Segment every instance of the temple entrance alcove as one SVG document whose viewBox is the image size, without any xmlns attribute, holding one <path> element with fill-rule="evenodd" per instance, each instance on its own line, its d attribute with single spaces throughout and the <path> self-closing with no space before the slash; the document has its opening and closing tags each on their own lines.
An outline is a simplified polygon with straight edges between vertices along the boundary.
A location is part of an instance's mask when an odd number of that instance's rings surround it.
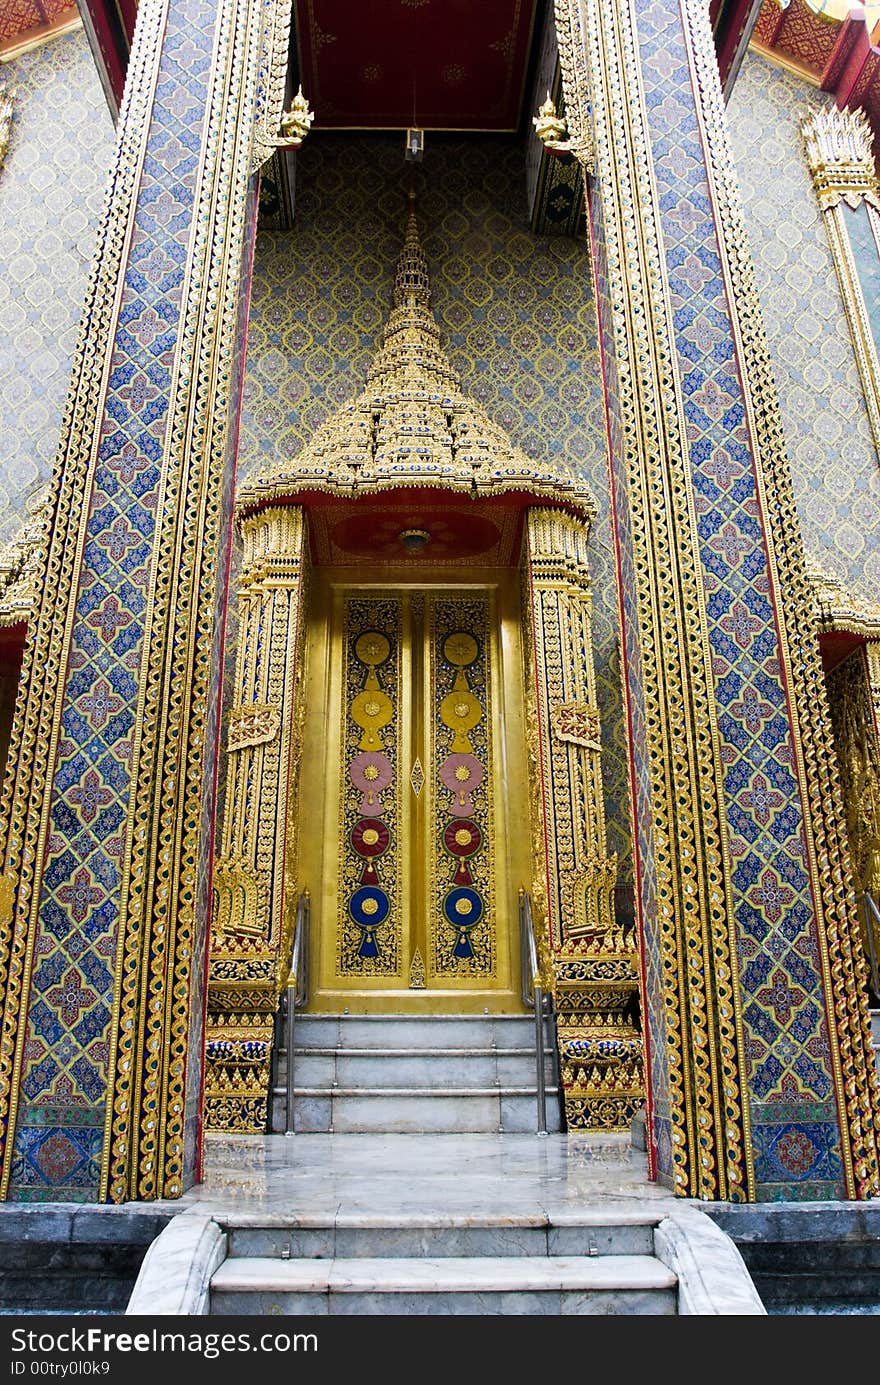
<svg viewBox="0 0 880 1385">
<path fill-rule="evenodd" d="M 363 392 L 331 416 L 293 463 L 268 468 L 241 488 L 236 506 L 242 546 L 237 602 L 237 661 L 228 727 L 224 817 L 215 864 L 215 905 L 209 979 L 207 1111 L 209 1129 L 266 1130 L 273 1022 L 288 973 L 298 900 L 310 900 L 309 1011 L 315 1015 L 522 1015 L 519 898 L 531 899 L 543 986 L 554 993 L 567 1123 L 584 1128 L 623 1128 L 642 1099 L 641 1039 L 634 1025 L 638 985 L 634 936 L 614 919 L 615 857 L 607 853 L 587 545 L 596 507 L 588 488 L 569 473 L 536 465 L 468 398 L 442 349 L 412 200 L 390 314 Z"/>
</svg>

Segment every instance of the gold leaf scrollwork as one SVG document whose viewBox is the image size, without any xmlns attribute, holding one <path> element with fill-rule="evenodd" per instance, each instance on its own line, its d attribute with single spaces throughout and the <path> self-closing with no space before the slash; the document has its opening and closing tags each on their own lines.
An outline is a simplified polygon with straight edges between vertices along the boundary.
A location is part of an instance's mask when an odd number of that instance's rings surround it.
<svg viewBox="0 0 880 1385">
<path fill-rule="evenodd" d="M 413 954 L 410 965 L 409 989 L 425 989 L 426 985 L 426 978 L 425 965 L 419 948 L 416 948 Z"/>
<path fill-rule="evenodd" d="M 265 909 L 267 882 L 254 870 L 243 863 L 220 859 L 215 864 L 214 877 L 215 905 L 213 927 L 215 938 L 219 940 L 228 937 L 263 938 L 266 932 Z"/>
<path fill-rule="evenodd" d="M 234 708 L 230 711 L 227 746 L 229 752 L 235 752 L 250 746 L 254 746 L 271 741 L 277 736 L 280 726 L 280 715 L 277 707 L 265 704 L 254 704 L 247 706 Z"/>
<path fill-rule="evenodd" d="M 8 930 L 13 920 L 15 893 L 15 881 L 13 877 L 3 872 L 0 876 L 0 931 Z"/>
<path fill-rule="evenodd" d="M 597 709 L 581 703 L 565 703 L 554 708 L 551 714 L 551 730 L 558 739 L 572 743 L 597 752 L 601 750 L 599 719 L 599 713 Z"/>
</svg>

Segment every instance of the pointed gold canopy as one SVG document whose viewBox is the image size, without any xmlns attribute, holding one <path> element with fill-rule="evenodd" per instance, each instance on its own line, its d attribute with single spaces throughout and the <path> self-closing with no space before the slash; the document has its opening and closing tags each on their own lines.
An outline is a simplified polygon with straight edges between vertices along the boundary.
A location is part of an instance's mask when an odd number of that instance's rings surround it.
<svg viewBox="0 0 880 1385">
<path fill-rule="evenodd" d="M 382 343 L 370 367 L 364 391 L 329 418 L 290 466 L 266 470 L 247 482 L 239 494 L 237 509 L 240 514 L 305 491 L 324 491 L 350 497 L 387 489 L 430 487 L 487 497 L 514 492 L 567 504 L 589 520 L 596 508 L 586 485 L 558 470 L 539 471 L 484 411 L 462 394 L 460 378 L 440 346 L 440 334 L 431 307 L 430 284 L 411 193 L 405 238 L 397 266 L 393 308 L 384 329 Z"/>
</svg>

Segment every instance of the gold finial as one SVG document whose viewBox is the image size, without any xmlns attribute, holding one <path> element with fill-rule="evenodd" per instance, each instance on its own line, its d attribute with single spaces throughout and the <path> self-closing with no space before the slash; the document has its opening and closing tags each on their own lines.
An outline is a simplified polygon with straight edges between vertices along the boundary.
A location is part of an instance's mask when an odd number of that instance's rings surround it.
<svg viewBox="0 0 880 1385">
<path fill-rule="evenodd" d="M 431 298 L 430 283 L 426 259 L 421 244 L 416 209 L 416 194 L 412 184 L 408 192 L 408 210 L 405 237 L 398 261 L 395 282 L 394 307 L 402 307 L 408 304 L 417 304 L 427 309 Z"/>
<path fill-rule="evenodd" d="M 281 133 L 287 146 L 293 148 L 299 148 L 309 132 L 315 114 L 309 109 L 308 102 L 304 95 L 300 84 L 298 91 L 291 104 L 290 109 L 282 114 L 280 125 Z"/>
</svg>

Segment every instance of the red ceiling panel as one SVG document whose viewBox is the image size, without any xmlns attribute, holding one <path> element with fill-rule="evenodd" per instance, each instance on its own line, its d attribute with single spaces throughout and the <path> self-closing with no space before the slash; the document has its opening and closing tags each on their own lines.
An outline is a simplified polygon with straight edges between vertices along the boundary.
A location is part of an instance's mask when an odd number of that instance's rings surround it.
<svg viewBox="0 0 880 1385">
<path fill-rule="evenodd" d="M 519 122 L 537 0 L 358 0 L 294 0 L 302 86 L 315 113 L 315 128 L 399 129 L 414 125 L 428 129 L 498 131 L 515 131 Z"/>
<path fill-rule="evenodd" d="M 7 47 L 47 31 L 52 26 L 77 17 L 76 0 L 0 0 L 0 46 Z"/>
</svg>

